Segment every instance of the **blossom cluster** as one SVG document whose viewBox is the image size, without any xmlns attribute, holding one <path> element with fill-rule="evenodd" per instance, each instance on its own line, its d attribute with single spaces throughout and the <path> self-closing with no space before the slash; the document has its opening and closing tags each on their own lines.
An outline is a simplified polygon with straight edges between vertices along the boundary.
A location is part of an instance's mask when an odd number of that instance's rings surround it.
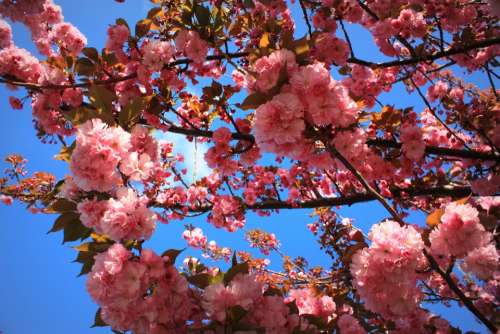
<svg viewBox="0 0 500 334">
<path fill-rule="evenodd" d="M 366 308 L 383 316 L 388 319 L 395 319 L 410 315 L 414 312 L 420 301 L 422 294 L 417 285 L 417 275 L 416 270 L 422 265 L 424 244 L 419 232 L 413 226 L 406 226 L 402 227 L 394 221 L 386 221 L 372 227 L 369 236 L 371 243 L 370 247 L 358 251 L 353 257 L 350 270 L 353 276 L 353 283 L 358 293 L 365 303 Z"/>
<path fill-rule="evenodd" d="M 258 59 L 252 67 L 252 76 L 246 78 L 244 83 L 250 91 L 256 90 L 266 93 L 280 84 L 282 85 L 279 93 L 273 96 L 271 100 L 259 106 L 255 111 L 254 130 L 257 143 L 262 149 L 286 156 L 303 160 L 308 156 L 314 156 L 314 152 L 305 134 L 307 124 L 322 126 L 332 125 L 338 127 L 347 127 L 355 122 L 359 111 L 357 105 L 350 97 L 346 88 L 340 83 L 333 79 L 324 63 L 317 62 L 306 66 L 300 66 L 296 63 L 295 56 L 290 50 L 278 50 L 268 56 Z M 283 77 L 288 78 L 288 84 L 282 84 Z"/>
</svg>

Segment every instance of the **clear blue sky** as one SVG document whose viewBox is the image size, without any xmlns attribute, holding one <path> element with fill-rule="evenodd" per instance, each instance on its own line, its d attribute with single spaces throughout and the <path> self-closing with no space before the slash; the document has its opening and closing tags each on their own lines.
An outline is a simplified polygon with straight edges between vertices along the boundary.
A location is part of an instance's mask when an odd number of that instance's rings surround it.
<svg viewBox="0 0 500 334">
<path fill-rule="evenodd" d="M 0 236 L 0 330 L 5 334 L 21 334 L 112 333 L 108 328 L 90 329 L 96 309 L 85 290 L 85 277 L 76 278 L 80 268 L 79 264 L 72 263 L 77 253 L 67 244 L 61 246 L 62 238 L 60 234 L 46 234 L 56 216 L 34 215 L 26 211 L 23 206 L 15 204 L 9 207 L 0 204 L 2 231 Z M 0 86 L 0 158 L 12 153 L 18 153 L 27 158 L 29 171 L 44 170 L 62 177 L 67 171 L 67 164 L 50 159 L 58 151 L 55 145 L 42 144 L 36 140 L 31 121 L 31 113 L 28 107 L 20 111 L 11 110 L 6 99 L 13 93 Z M 136 21 L 146 15 L 150 3 L 145 0 L 128 0 L 123 6 L 111 0 L 54 0 L 62 6 L 65 19 L 78 27 L 87 37 L 89 46 L 103 48 L 107 27 L 119 17 L 125 18 L 133 26 Z M 286 211 L 264 219 L 253 214 L 247 215 L 248 227 L 260 227 L 274 232 L 282 242 L 284 252 L 292 256 L 305 256 L 312 265 L 318 264 L 328 266 L 327 257 L 319 250 L 316 242 L 305 226 L 310 220 L 308 211 Z M 247 245 L 242 240 L 243 232 L 229 235 L 216 230 L 200 218 L 193 221 L 173 222 L 166 226 L 158 226 L 157 232 L 145 246 L 160 251 L 170 248 L 184 248 L 185 244 L 181 237 L 184 223 L 192 223 L 203 228 L 209 239 L 215 239 L 222 245 L 234 247 Z M 355 218 L 358 226 L 366 230 L 386 215 L 382 208 L 375 204 L 365 204 L 342 209 L 342 215 Z M 382 58 L 374 49 L 372 39 L 360 29 L 348 27 L 353 34 L 352 39 L 358 55 L 374 60 Z M 403 89 L 399 88 L 381 98 L 384 102 L 402 106 L 414 105 L 418 111 L 423 106 L 415 94 L 408 96 Z M 467 312 L 454 308 L 443 312 L 452 318 L 454 324 L 466 329 L 484 332 L 481 326 L 477 324 Z M 27 30 L 17 24 L 13 26 L 15 44 L 36 53 Z M 297 19 L 298 35 L 303 34 L 304 29 L 299 12 L 294 4 L 294 15 Z M 189 145 L 178 144 L 187 156 L 192 156 Z M 475 75 L 473 81 L 482 86 L 486 85 L 485 79 Z M 272 263 L 279 269 L 280 261 L 276 256 L 271 256 Z M 423 220 L 421 215 L 412 215 L 409 220 L 416 222 Z M 24 96 L 21 90 L 13 95 Z"/>
</svg>

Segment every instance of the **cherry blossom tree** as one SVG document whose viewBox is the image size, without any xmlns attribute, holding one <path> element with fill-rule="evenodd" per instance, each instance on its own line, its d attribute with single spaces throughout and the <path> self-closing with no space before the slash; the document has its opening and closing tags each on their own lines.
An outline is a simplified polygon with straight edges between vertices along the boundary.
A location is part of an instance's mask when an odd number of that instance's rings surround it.
<svg viewBox="0 0 500 334">
<path fill-rule="evenodd" d="M 5 158 L 9 166 L 0 182 L 0 198 L 7 206 L 15 200 L 25 203 L 32 212 L 58 215 L 50 232 L 63 232 L 64 242 L 78 242 L 76 248 L 89 295 L 99 305 L 94 326 L 110 326 L 114 332 L 151 333 L 461 333 L 448 320 L 428 309 L 432 303 L 461 306 L 494 334 L 499 327 L 500 287 L 499 247 L 500 179 L 500 100 L 497 89 L 500 48 L 499 7 L 495 1 L 463 0 L 295 0 L 151 0 L 153 7 L 137 24 L 118 19 L 108 27 L 106 47 L 101 51 L 88 45 L 85 36 L 62 16 L 61 8 L 49 0 L 2 0 L 0 8 L 0 81 L 10 89 L 24 92 L 25 98 L 9 97 L 13 110 L 31 104 L 34 125 L 41 141 L 61 147 L 55 158 L 68 163 L 68 175 L 62 180 L 47 172 L 27 173 L 26 160 L 17 154 Z M 293 259 L 282 252 L 277 235 L 263 229 L 245 229 L 247 213 L 254 212 L 268 220 L 277 219 L 281 210 L 309 209 L 312 217 L 308 227 L 330 259 L 328 267 L 310 266 L 304 257 Z M 186 223 L 182 238 L 208 260 L 228 261 L 227 271 L 205 263 L 171 248 L 159 254 L 142 246 L 164 224 Z M 190 182 L 183 155 L 174 154 L 171 132 L 209 146 L 204 158 L 211 172 Z M 194 216 L 204 216 L 204 222 L 229 233 L 243 229 L 250 246 L 262 251 L 262 257 L 208 240 L 201 225 L 188 224 Z M 386 219 L 368 222 L 372 228 L 364 232 L 353 220 L 337 213 L 341 206 L 373 201 L 386 209 Z M 9 21 L 26 25 L 42 59 L 15 45 Z M 352 28 L 362 29 L 374 39 L 381 62 L 353 48 Z M 404 93 L 396 104 L 386 104 L 378 97 L 399 88 L 408 94 L 416 94 L 426 107 L 418 110 L 406 104 Z M 481 90 L 462 72 L 483 74 L 490 86 Z M 270 268 L 266 256 L 277 252 L 283 259 L 281 268 Z M 417 224 L 408 223 L 409 214 L 423 211 L 428 219 Z M 298 25 L 305 26 L 306 35 L 297 37 Z M 200 94 L 191 93 L 189 87 L 199 87 Z M 292 8 L 298 8 L 300 15 L 292 15 Z"/>
</svg>

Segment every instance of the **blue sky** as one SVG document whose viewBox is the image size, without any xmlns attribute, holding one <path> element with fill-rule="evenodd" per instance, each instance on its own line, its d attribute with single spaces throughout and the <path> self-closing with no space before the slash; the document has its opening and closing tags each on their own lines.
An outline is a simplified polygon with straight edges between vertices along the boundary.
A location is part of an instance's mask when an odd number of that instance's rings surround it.
<svg viewBox="0 0 500 334">
<path fill-rule="evenodd" d="M 76 333 L 110 333 L 109 328 L 90 329 L 96 309 L 85 290 L 85 277 L 76 278 L 81 266 L 72 263 L 77 253 L 67 244 L 61 246 L 62 238 L 60 234 L 47 234 L 56 216 L 34 215 L 26 211 L 22 205 L 15 204 L 9 207 L 0 204 L 0 211 L 2 231 L 0 235 L 0 329 L 4 334 Z M 61 177 L 67 172 L 67 164 L 50 158 L 59 151 L 55 145 L 43 144 L 37 141 L 31 121 L 31 113 L 28 107 L 20 111 L 10 109 L 7 99 L 9 95 L 24 96 L 22 91 L 12 92 L 0 86 L 0 158 L 12 153 L 19 153 L 29 160 L 28 167 L 30 171 L 44 170 Z M 125 18 L 132 25 L 146 15 L 150 3 L 145 0 L 129 0 L 123 6 L 111 0 L 54 0 L 62 6 L 65 19 L 78 27 L 87 37 L 89 46 L 103 48 L 107 27 L 119 17 Z M 317 264 L 328 266 L 327 257 L 320 251 L 313 237 L 305 227 L 310 221 L 308 210 L 284 211 L 280 214 L 265 218 L 252 214 L 247 215 L 248 227 L 260 227 L 274 232 L 283 244 L 282 250 L 292 256 L 305 256 L 313 266 Z M 206 223 L 203 217 L 193 220 L 158 226 L 157 233 L 145 245 L 159 252 L 170 248 L 184 248 L 185 244 L 181 237 L 184 223 L 192 223 L 203 228 L 209 239 L 216 239 L 219 244 L 230 247 L 245 246 L 242 232 L 230 235 L 216 230 Z M 366 230 L 386 215 L 383 209 L 374 203 L 343 208 L 341 212 L 343 216 L 355 218 L 358 226 Z M 374 50 L 371 38 L 366 32 L 356 27 L 348 26 L 358 56 L 362 55 L 365 59 L 378 60 L 384 58 Z M 412 105 L 419 111 L 423 105 L 415 94 L 409 95 L 400 87 L 382 97 L 383 101 L 400 107 Z M 454 308 L 443 312 L 454 319 L 453 323 L 465 329 L 483 331 L 467 312 Z M 27 31 L 21 25 L 13 25 L 15 44 L 36 53 Z M 166 135 L 165 139 L 176 142 L 178 151 L 184 152 L 188 164 L 193 164 L 193 146 L 182 141 L 177 137 Z M 301 15 L 294 4 L 294 17 L 298 17 L 297 24 L 298 35 L 305 33 Z M 199 145 L 197 159 L 199 168 L 198 175 L 203 172 L 203 145 Z M 473 80 L 482 87 L 487 84 L 484 78 L 474 75 Z M 280 263 L 278 256 L 271 256 L 272 265 L 279 269 Z M 410 222 L 422 221 L 422 215 L 411 215 Z"/>
</svg>

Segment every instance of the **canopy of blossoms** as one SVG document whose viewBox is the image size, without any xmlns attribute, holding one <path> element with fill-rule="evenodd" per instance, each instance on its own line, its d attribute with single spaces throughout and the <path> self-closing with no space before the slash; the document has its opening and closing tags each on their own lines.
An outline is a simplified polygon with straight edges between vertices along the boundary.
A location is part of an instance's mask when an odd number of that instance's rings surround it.
<svg viewBox="0 0 500 334">
<path fill-rule="evenodd" d="M 105 49 L 92 48 L 78 28 L 65 21 L 60 7 L 51 0 L 2 0 L 0 10 L 0 82 L 26 96 L 8 98 L 14 110 L 29 104 L 40 141 L 61 147 L 56 159 L 68 163 L 68 175 L 60 180 L 48 172 L 27 173 L 25 159 L 17 154 L 6 157 L 9 166 L 0 182 L 0 198 L 6 205 L 17 199 L 33 212 L 58 215 L 50 232 L 63 232 L 64 242 L 75 242 L 89 295 L 99 305 L 94 326 L 109 326 L 117 333 L 153 334 L 206 333 L 462 333 L 445 318 L 428 310 L 430 304 L 459 305 L 494 334 L 500 326 L 499 216 L 500 212 L 500 100 L 497 88 L 500 48 L 499 5 L 496 1 L 456 0 L 294 0 L 151 0 L 153 7 L 140 22 L 110 21 Z M 249 211 L 272 221 L 283 210 L 310 209 L 311 219 L 308 226 L 331 261 L 326 267 L 311 266 L 301 257 L 294 259 L 281 252 L 277 236 L 262 229 L 245 229 Z M 173 248 L 158 254 L 142 245 L 156 232 L 187 222 L 182 238 L 207 259 L 228 261 L 227 271 L 204 263 Z M 182 154 L 174 154 L 172 132 L 208 146 L 204 159 L 212 172 L 190 182 Z M 263 258 L 207 240 L 202 224 L 189 225 L 190 217 L 203 216 L 203 222 L 230 233 L 243 229 L 250 246 L 260 250 Z M 338 207 L 372 201 L 386 209 L 386 219 L 370 222 L 370 232 L 359 229 L 354 220 L 338 215 Z M 349 30 L 355 27 L 371 35 L 384 61 L 354 49 Z M 13 21 L 27 26 L 41 58 L 15 45 L 11 28 Z M 380 94 L 398 89 L 417 95 L 426 107 L 419 110 L 405 104 L 404 93 L 396 104 L 381 103 Z M 485 89 L 478 88 L 463 72 L 481 74 L 489 84 Z M 276 252 L 283 258 L 281 270 L 271 269 L 266 256 Z M 428 218 L 417 225 L 407 222 L 411 212 L 423 212 Z M 305 26 L 305 36 L 296 36 L 296 25 Z M 200 95 L 189 91 L 192 86 L 199 87 Z"/>
</svg>

